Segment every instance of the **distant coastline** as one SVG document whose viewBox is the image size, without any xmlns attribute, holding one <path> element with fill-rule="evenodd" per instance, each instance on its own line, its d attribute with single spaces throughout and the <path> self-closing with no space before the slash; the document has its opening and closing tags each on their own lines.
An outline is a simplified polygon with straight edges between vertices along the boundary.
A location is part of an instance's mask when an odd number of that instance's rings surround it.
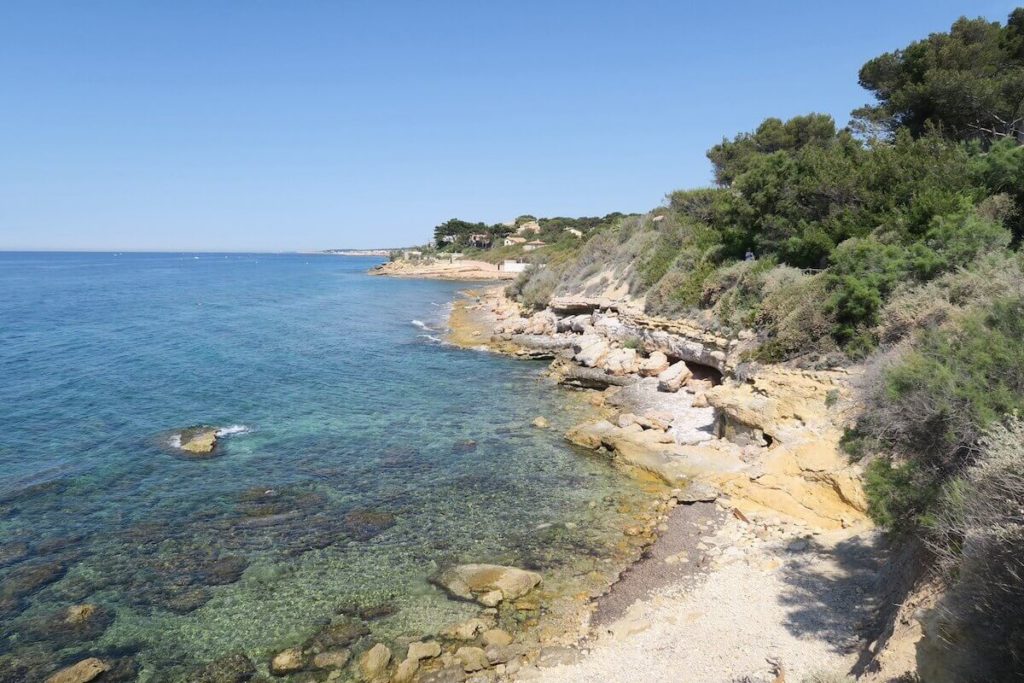
<svg viewBox="0 0 1024 683">
<path fill-rule="evenodd" d="M 400 251 L 400 248 L 389 249 L 387 248 L 382 248 L 378 249 L 331 249 L 325 250 L 321 253 L 344 256 L 373 256 L 388 257 L 393 251 Z"/>
</svg>

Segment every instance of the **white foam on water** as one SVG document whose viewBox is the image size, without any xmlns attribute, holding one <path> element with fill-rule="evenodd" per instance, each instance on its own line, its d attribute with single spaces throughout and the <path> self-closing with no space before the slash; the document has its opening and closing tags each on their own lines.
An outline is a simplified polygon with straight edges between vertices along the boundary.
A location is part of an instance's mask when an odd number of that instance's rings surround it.
<svg viewBox="0 0 1024 683">
<path fill-rule="evenodd" d="M 412 325 L 422 330 L 429 331 L 434 331 L 432 327 L 420 320 L 415 319 L 411 321 Z"/>
<path fill-rule="evenodd" d="M 253 430 L 249 426 L 243 425 L 233 425 L 224 427 L 217 430 L 216 435 L 219 438 L 232 435 L 248 433 Z"/>
</svg>

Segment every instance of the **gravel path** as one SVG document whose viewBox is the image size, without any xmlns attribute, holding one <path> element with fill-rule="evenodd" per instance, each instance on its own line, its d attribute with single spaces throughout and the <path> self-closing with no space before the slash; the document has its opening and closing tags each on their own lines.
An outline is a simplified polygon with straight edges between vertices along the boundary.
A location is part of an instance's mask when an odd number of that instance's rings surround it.
<svg viewBox="0 0 1024 683">
<path fill-rule="evenodd" d="M 870 532 L 853 535 L 843 531 L 812 535 L 797 525 L 788 525 L 774 519 L 745 522 L 731 516 L 715 535 L 698 546 L 705 554 L 699 562 L 708 570 L 703 580 L 663 588 L 652 597 L 635 602 L 619 620 L 597 627 L 594 638 L 581 646 L 582 656 L 575 663 L 545 668 L 528 668 L 520 674 L 521 680 L 561 683 L 565 682 L 624 683 L 635 681 L 674 683 L 700 682 L 775 681 L 780 663 L 787 682 L 796 683 L 809 673 L 823 671 L 847 673 L 854 667 L 863 644 L 870 631 L 879 555 L 877 534 Z"/>
</svg>

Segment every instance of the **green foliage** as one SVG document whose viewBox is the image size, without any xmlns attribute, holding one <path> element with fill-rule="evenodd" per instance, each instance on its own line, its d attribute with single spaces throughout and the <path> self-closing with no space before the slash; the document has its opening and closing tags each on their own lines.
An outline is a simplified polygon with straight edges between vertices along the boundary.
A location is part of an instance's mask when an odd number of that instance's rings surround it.
<svg viewBox="0 0 1024 683">
<path fill-rule="evenodd" d="M 900 50 L 882 55 L 865 63 L 860 72 L 860 85 L 875 94 L 878 104 L 863 107 L 855 113 L 865 125 L 877 125 L 892 132 L 905 128 L 917 137 L 934 128 L 954 140 L 978 139 L 986 142 L 1005 137 L 1024 141 L 1024 50 L 1024 13 L 1019 9 L 1014 11 L 1005 27 L 980 19 L 961 18 L 953 24 L 949 33 L 935 33 Z"/>
<path fill-rule="evenodd" d="M 869 502 L 868 513 L 878 526 L 899 531 L 908 531 L 930 522 L 929 512 L 938 498 L 940 489 L 935 477 L 921 471 L 914 461 L 896 464 L 885 458 L 879 458 L 870 462 L 865 471 L 864 488 Z"/>
</svg>

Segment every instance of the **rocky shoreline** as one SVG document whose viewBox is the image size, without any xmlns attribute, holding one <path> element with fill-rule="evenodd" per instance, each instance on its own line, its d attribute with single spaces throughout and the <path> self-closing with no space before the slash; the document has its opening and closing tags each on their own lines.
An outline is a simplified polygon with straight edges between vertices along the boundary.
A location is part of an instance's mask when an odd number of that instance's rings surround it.
<svg viewBox="0 0 1024 683">
<path fill-rule="evenodd" d="M 777 577 L 794 565 L 824 567 L 851 554 L 866 564 L 878 559 L 878 539 L 866 516 L 860 473 L 838 449 L 850 394 L 851 373 L 844 370 L 811 371 L 779 366 L 755 367 L 742 362 L 751 332 L 727 339 L 691 321 L 651 318 L 627 304 L 604 299 L 558 298 L 544 311 L 527 312 L 505 297 L 501 286 L 469 291 L 451 310 L 449 342 L 460 346 L 550 362 L 550 374 L 562 386 L 583 391 L 603 416 L 570 429 L 565 438 L 637 476 L 654 477 L 669 488 L 656 517 L 627 530 L 627 534 L 648 535 L 644 553 L 603 596 L 593 600 L 575 645 L 558 656 L 540 657 L 516 674 L 518 680 L 605 680 L 614 667 L 589 667 L 588 661 L 616 660 L 624 642 L 653 627 L 648 619 L 637 617 L 663 607 L 667 590 L 679 601 L 733 564 L 745 570 L 722 574 L 755 586 L 762 574 L 769 575 L 774 590 L 782 590 Z M 865 613 L 848 607 L 842 618 L 843 655 L 825 652 L 832 645 L 785 644 L 777 655 L 706 670 L 701 680 L 732 680 L 732 675 L 773 681 L 783 670 L 804 669 L 815 663 L 850 670 L 854 652 L 867 650 L 873 634 L 863 628 Z M 861 576 L 837 590 L 842 600 L 866 605 L 873 586 Z M 857 553 L 846 550 L 850 543 L 871 548 Z"/>
</svg>

